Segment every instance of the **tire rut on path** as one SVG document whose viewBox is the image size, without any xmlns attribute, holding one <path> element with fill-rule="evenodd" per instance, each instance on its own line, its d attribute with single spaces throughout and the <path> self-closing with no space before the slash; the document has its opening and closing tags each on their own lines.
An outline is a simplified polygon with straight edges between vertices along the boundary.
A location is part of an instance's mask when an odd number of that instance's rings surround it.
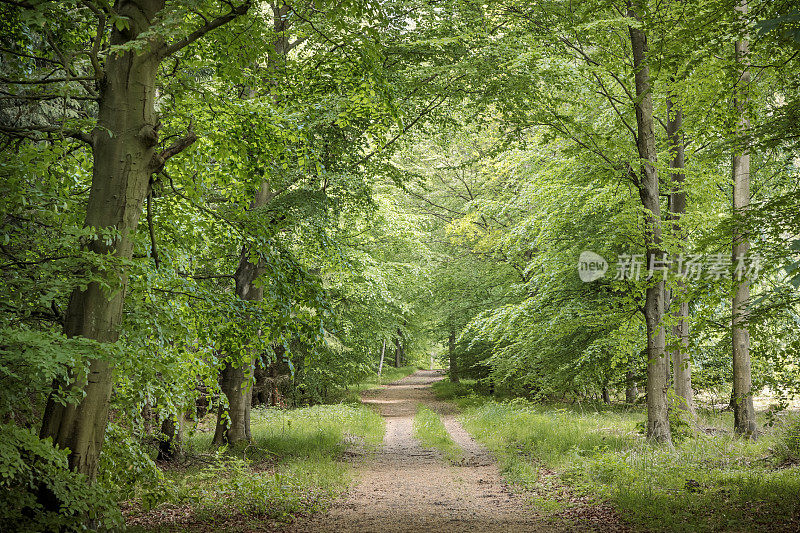
<svg viewBox="0 0 800 533">
<path fill-rule="evenodd" d="M 503 532 L 560 531 L 539 517 L 522 495 L 514 494 L 504 484 L 497 466 L 490 453 L 473 440 L 456 419 L 454 406 L 435 400 L 430 384 L 443 378 L 440 372 L 423 370 L 382 388 L 364 392 L 361 400 L 366 404 L 375 406 L 386 421 L 386 432 L 382 446 L 376 453 L 356 456 L 355 460 L 358 471 L 358 483 L 326 513 L 296 522 L 284 531 L 297 533 L 330 532 L 392 533 L 397 532 Z M 412 436 L 412 421 L 420 403 L 439 413 L 452 438 L 464 451 L 464 460 L 458 465 L 451 465 L 436 451 L 423 448 Z"/>
</svg>

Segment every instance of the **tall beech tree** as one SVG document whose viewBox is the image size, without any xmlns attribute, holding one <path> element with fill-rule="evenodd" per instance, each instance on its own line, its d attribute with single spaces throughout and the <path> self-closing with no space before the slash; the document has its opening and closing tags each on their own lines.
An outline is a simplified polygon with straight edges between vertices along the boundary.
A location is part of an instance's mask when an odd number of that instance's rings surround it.
<svg viewBox="0 0 800 533">
<path fill-rule="evenodd" d="M 686 213 L 686 199 L 684 167 L 685 163 L 685 139 L 683 129 L 683 112 L 680 106 L 675 104 L 672 94 L 667 94 L 666 107 L 667 116 L 666 129 L 670 150 L 671 190 L 669 194 L 668 206 L 672 235 L 679 243 L 683 241 L 685 233 L 682 220 Z M 680 277 L 675 280 L 671 293 L 674 307 L 673 316 L 675 322 L 672 329 L 672 334 L 675 340 L 675 346 L 670 352 L 673 370 L 673 385 L 676 395 L 680 400 L 680 408 L 693 414 L 693 392 L 691 378 L 691 363 L 688 352 L 689 329 L 689 303 L 685 298 L 685 284 Z M 679 245 L 679 252 L 673 256 L 673 263 L 678 264 L 677 258 L 682 254 L 682 245 Z"/>
<path fill-rule="evenodd" d="M 757 430 L 752 394 L 752 378 L 750 348 L 750 335 L 748 327 L 748 309 L 750 297 L 750 282 L 746 273 L 737 269 L 738 275 L 734 278 L 735 286 L 732 301 L 732 340 L 733 384 L 732 399 L 734 414 L 734 425 L 736 433 L 748 436 L 756 436 Z M 736 41 L 734 46 L 735 62 L 737 66 L 734 95 L 734 108 L 739 116 L 737 132 L 741 140 L 736 143 L 731 163 L 733 187 L 733 212 L 735 217 L 741 217 L 747 210 L 750 203 L 750 155 L 746 136 L 750 125 L 748 105 L 748 94 L 751 77 L 748 65 L 749 42 L 745 36 Z M 733 264 L 739 266 L 750 250 L 749 238 L 745 229 L 738 223 L 734 225 L 732 259 Z M 743 16 L 747 16 L 748 8 L 747 0 L 743 0 L 735 9 Z"/>
<path fill-rule="evenodd" d="M 250 440 L 250 412 L 252 396 L 252 380 L 256 354 L 251 352 L 243 361 L 231 360 L 229 353 L 220 372 L 220 387 L 228 402 L 227 410 L 220 404 L 213 443 L 217 445 L 224 443 L 234 444 Z M 288 53 L 303 41 L 299 38 L 291 42 L 291 21 L 287 18 L 292 8 L 286 3 L 273 3 L 269 7 L 272 11 L 272 30 L 273 40 L 267 51 L 267 64 L 266 68 L 267 80 L 273 80 L 273 84 L 277 83 L 278 67 L 281 62 L 286 63 Z M 242 247 L 238 266 L 233 276 L 235 283 L 235 290 L 237 297 L 245 301 L 261 301 L 265 295 L 258 278 L 264 273 L 264 259 L 259 257 L 253 261 L 250 247 L 245 243 Z M 249 210 L 263 210 L 275 196 L 276 192 L 270 178 L 268 169 L 254 169 L 264 175 L 250 203 Z M 266 94 L 269 99 L 269 81 L 265 83 L 267 90 Z M 254 93 L 253 89 L 247 89 L 247 93 Z"/>
<path fill-rule="evenodd" d="M 188 14 L 184 7 L 169 5 L 163 0 L 120 1 L 111 6 L 106 3 L 87 1 L 80 4 L 76 18 L 94 15 L 96 31 L 89 40 L 90 48 L 82 50 L 62 50 L 46 22 L 39 27 L 41 41 L 46 50 L 48 67 L 54 65 L 54 70 L 37 68 L 36 60 L 31 61 L 31 70 L 42 74 L 41 78 L 9 80 L 9 84 L 47 84 L 71 82 L 80 83 L 87 96 L 97 101 L 95 124 L 85 129 L 70 130 L 70 124 L 51 127 L 24 124 L 16 127 L 14 133 L 24 134 L 52 130 L 88 144 L 92 154 L 92 183 L 86 207 L 85 226 L 101 234 L 86 244 L 87 250 L 101 257 L 115 257 L 114 264 L 97 279 L 73 291 L 64 318 L 64 332 L 69 338 L 78 336 L 104 343 L 114 343 L 118 338 L 127 281 L 123 264 L 132 256 L 132 234 L 136 230 L 152 176 L 162 170 L 166 162 L 197 139 L 192 132 L 165 147 L 159 144 L 160 121 L 155 106 L 158 71 L 162 62 L 210 32 L 245 14 L 251 5 L 250 1 L 238 3 L 221 2 L 221 15 L 203 17 L 207 21 L 186 33 L 174 30 L 168 22 Z M 85 368 L 77 368 L 70 383 L 57 383 L 45 410 L 40 433 L 42 437 L 51 437 L 57 446 L 70 449 L 69 467 L 92 478 L 96 475 L 99 455 L 103 444 L 113 380 L 113 363 L 107 358 L 91 358 Z M 46 2 L 35 6 L 22 3 L 17 15 L 23 18 L 32 17 L 31 11 L 45 17 L 60 18 L 52 12 L 61 8 L 55 3 Z M 65 403 L 58 391 L 65 387 L 82 391 L 79 403 Z M 91 59 L 88 66 L 75 61 L 81 54 Z"/>
<path fill-rule="evenodd" d="M 648 52 L 647 36 L 641 27 L 630 25 L 629 31 L 632 50 L 636 97 L 637 151 L 642 162 L 639 178 L 634 178 L 645 213 L 645 237 L 648 266 L 654 270 L 658 267 L 653 263 L 665 260 L 662 244 L 660 194 L 655 137 L 652 88 Z M 647 436 L 657 441 L 670 442 L 671 436 L 668 414 L 667 393 L 669 387 L 668 378 L 668 360 L 665 348 L 664 313 L 665 305 L 664 280 L 655 278 L 646 289 L 644 308 L 647 336 L 647 395 L 648 417 Z M 641 23 L 645 6 L 643 2 L 628 5 L 628 15 Z"/>
</svg>

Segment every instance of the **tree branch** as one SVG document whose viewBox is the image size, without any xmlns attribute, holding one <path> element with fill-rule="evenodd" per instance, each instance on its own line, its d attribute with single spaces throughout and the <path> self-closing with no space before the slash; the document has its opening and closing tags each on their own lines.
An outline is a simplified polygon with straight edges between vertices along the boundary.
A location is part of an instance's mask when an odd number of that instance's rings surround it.
<svg viewBox="0 0 800 533">
<path fill-rule="evenodd" d="M 601 78 L 596 72 L 591 72 L 599 84 L 602 93 L 606 98 L 621 121 L 631 134 L 635 145 L 638 141 L 637 134 L 632 127 L 624 117 L 618 108 L 614 99 L 606 87 Z"/>
<path fill-rule="evenodd" d="M 156 270 L 160 269 L 160 259 L 158 254 L 154 229 L 152 213 L 152 200 L 153 194 L 150 190 L 147 196 L 146 212 L 146 216 L 151 244 L 151 255 L 155 263 Z"/>
<path fill-rule="evenodd" d="M 34 6 L 30 4 L 30 3 L 26 1 L 6 0 L 0 0 L 0 3 L 8 4 L 17 7 L 19 7 L 27 9 L 34 9 Z"/>
<path fill-rule="evenodd" d="M 388 142 L 364 156 L 357 164 L 362 164 L 369 160 L 373 156 L 389 147 L 412 128 L 424 117 L 428 115 L 432 111 L 441 105 L 447 99 L 446 95 L 439 94 L 435 96 L 409 124 L 403 128 L 391 139 Z M 465 74 L 452 79 L 443 89 L 443 91 L 448 89 L 452 85 L 459 80 L 467 76 Z"/>
<path fill-rule="evenodd" d="M 53 83 L 58 83 L 78 81 L 92 81 L 96 78 L 93 77 L 79 76 L 74 77 L 52 78 L 30 79 L 15 80 L 3 77 L 0 77 L 0 82 L 9 84 L 22 85 L 42 84 Z"/>
<path fill-rule="evenodd" d="M 186 277 L 190 277 L 195 280 L 199 280 L 222 279 L 230 279 L 235 280 L 235 276 L 228 274 L 211 274 L 209 275 L 191 275 L 193 276 L 186 275 Z M 180 274 L 183 275 L 185 274 Z"/>
<path fill-rule="evenodd" d="M 163 48 L 158 52 L 158 56 L 162 59 L 168 57 L 202 37 L 207 33 L 225 24 L 246 13 L 252 5 L 251 0 L 247 0 L 235 7 L 231 5 L 231 12 L 216 18 L 205 24 L 193 32 L 181 39 Z"/>
<path fill-rule="evenodd" d="M 27 133 L 33 132 L 52 133 L 56 133 L 60 135 L 78 140 L 92 146 L 93 142 L 90 135 L 84 132 L 80 131 L 65 130 L 58 126 L 37 126 L 19 127 L 19 128 L 0 125 L 0 132 L 6 133 L 10 136 L 21 137 L 27 137 Z"/>
<path fill-rule="evenodd" d="M 158 173 L 163 169 L 166 162 L 171 158 L 187 148 L 197 140 L 197 137 L 194 132 L 190 130 L 187 135 L 178 140 L 160 153 L 153 156 L 150 166 L 153 173 Z"/>
<path fill-rule="evenodd" d="M 101 9 L 88 0 L 83 0 L 82 3 L 90 9 L 98 18 L 98 23 L 95 37 L 93 41 L 92 47 L 88 54 L 95 73 L 95 79 L 100 81 L 103 77 L 103 70 L 99 61 L 99 53 L 103 37 L 105 35 L 106 15 Z"/>
<path fill-rule="evenodd" d="M 0 52 L 8 53 L 19 57 L 23 57 L 40 61 L 47 63 L 59 65 L 59 62 L 48 58 L 13 50 L 5 47 L 0 47 Z"/>
<path fill-rule="evenodd" d="M 173 180 L 166 170 L 162 169 L 161 172 L 169 181 L 171 189 L 174 194 L 202 212 L 207 214 L 213 218 L 223 222 L 241 236 L 244 237 L 242 230 L 237 225 L 218 213 L 198 203 L 193 202 L 191 199 L 183 194 L 176 188 Z"/>
</svg>

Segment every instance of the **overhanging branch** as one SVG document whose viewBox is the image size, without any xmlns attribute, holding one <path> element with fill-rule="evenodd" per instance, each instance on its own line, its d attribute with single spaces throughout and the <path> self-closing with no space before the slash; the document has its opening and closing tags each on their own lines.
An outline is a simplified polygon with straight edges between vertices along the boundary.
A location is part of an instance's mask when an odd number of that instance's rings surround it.
<svg viewBox="0 0 800 533">
<path fill-rule="evenodd" d="M 58 126 L 41 126 L 11 127 L 0 125 L 0 131 L 12 137 L 28 137 L 30 133 L 36 132 L 43 133 L 54 133 L 66 137 L 75 139 L 85 143 L 90 146 L 94 145 L 90 135 L 84 132 L 75 130 L 65 130 Z"/>
<path fill-rule="evenodd" d="M 171 44 L 164 47 L 159 51 L 158 55 L 161 59 L 168 57 L 202 37 L 207 33 L 227 23 L 244 14 L 248 11 L 252 4 L 251 0 L 247 0 L 237 6 L 231 6 L 231 11 L 208 22 L 193 32 L 181 39 Z"/>
</svg>

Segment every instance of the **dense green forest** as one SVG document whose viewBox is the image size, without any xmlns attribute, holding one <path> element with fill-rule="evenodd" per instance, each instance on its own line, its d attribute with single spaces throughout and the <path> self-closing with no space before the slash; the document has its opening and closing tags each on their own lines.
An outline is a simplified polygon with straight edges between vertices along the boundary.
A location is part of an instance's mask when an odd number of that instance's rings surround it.
<svg viewBox="0 0 800 533">
<path fill-rule="evenodd" d="M 551 470 L 572 493 L 590 494 L 613 507 L 630 527 L 659 530 L 746 530 L 800 527 L 800 403 L 800 9 L 790 0 L 429 0 L 258 1 L 254 0 L 0 0 L 0 530 L 51 531 L 160 527 L 140 518 L 153 509 L 189 506 L 198 524 L 225 514 L 286 521 L 322 510 L 347 489 L 351 470 L 339 460 L 354 440 L 375 448 L 383 439 L 383 418 L 359 403 L 359 393 L 423 368 L 447 369 L 436 394 L 460 406 L 464 428 L 494 453 L 508 482 L 550 498 L 537 466 Z M 434 411 L 421 409 L 415 436 L 456 462 L 459 453 Z"/>
</svg>

